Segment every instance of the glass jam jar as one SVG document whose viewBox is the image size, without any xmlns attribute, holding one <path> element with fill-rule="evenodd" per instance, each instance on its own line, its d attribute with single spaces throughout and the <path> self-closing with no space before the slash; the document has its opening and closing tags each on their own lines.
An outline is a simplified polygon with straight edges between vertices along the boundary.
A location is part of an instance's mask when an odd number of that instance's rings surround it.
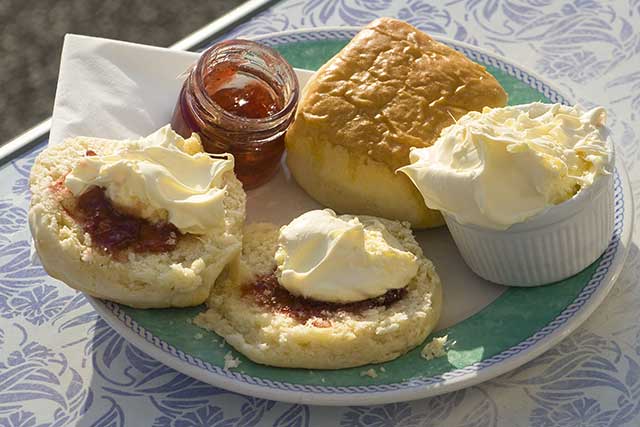
<svg viewBox="0 0 640 427">
<path fill-rule="evenodd" d="M 190 70 L 181 90 L 173 115 L 171 123 L 174 130 L 184 137 L 189 137 L 193 131 L 200 135 L 205 150 L 210 153 L 230 153 L 234 155 L 236 176 L 242 181 L 245 189 L 255 188 L 269 180 L 279 168 L 284 148 L 284 134 L 293 119 L 298 100 L 299 90 L 297 78 L 292 68 L 280 54 L 273 49 L 248 40 L 229 40 L 217 44 L 206 50 Z"/>
</svg>

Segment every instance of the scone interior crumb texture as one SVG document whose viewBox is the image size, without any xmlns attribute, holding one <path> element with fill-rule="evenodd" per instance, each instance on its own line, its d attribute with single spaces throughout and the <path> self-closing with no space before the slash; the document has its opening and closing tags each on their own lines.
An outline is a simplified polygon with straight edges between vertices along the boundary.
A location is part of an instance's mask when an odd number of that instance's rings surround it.
<svg viewBox="0 0 640 427">
<path fill-rule="evenodd" d="M 371 368 L 369 369 L 361 372 L 360 375 L 363 376 L 367 376 L 374 379 L 378 377 L 378 375 L 375 369 Z"/>
<path fill-rule="evenodd" d="M 229 352 L 225 354 L 224 359 L 224 365 L 223 370 L 228 370 L 236 368 L 240 366 L 241 362 L 239 359 L 234 357 L 231 352 Z"/>
<path fill-rule="evenodd" d="M 67 140 L 61 144 L 49 147 L 39 155 L 32 170 L 30 184 L 32 196 L 29 214 L 29 223 L 36 248 L 44 267 L 51 276 L 76 289 L 97 297 L 114 301 L 138 308 L 184 307 L 198 305 L 205 301 L 216 278 L 226 265 L 239 254 L 241 247 L 241 237 L 245 214 L 246 198 L 241 184 L 230 171 L 224 178 L 226 192 L 224 200 L 225 214 L 224 229 L 202 235 L 183 235 L 175 249 L 165 253 L 126 253 L 126 259 L 119 261 L 92 246 L 90 235 L 64 210 L 60 203 L 60 195 L 53 189 L 85 154 L 89 149 L 100 155 L 111 155 L 123 141 L 79 137 Z"/>
<path fill-rule="evenodd" d="M 277 248 L 278 228 L 270 224 L 249 224 L 245 230 L 241 260 L 236 267 L 221 275 L 208 301 L 208 310 L 200 314 L 194 321 L 197 325 L 212 330 L 223 337 L 229 344 L 255 362 L 280 367 L 319 369 L 338 369 L 391 360 L 403 354 L 421 343 L 437 323 L 441 307 L 441 285 L 432 263 L 425 258 L 407 223 L 379 219 L 404 248 L 417 256 L 419 265 L 418 274 L 407 284 L 407 291 L 403 298 L 388 307 L 380 306 L 357 313 L 340 311 L 331 313 L 325 318 L 330 322 L 315 322 L 314 317 L 303 323 L 288 315 L 257 304 L 250 296 L 243 292 L 243 286 L 252 283 L 255 277 L 272 273 L 275 268 L 274 254 Z M 372 217 L 360 216 L 361 222 L 371 221 Z"/>
<path fill-rule="evenodd" d="M 435 337 L 423 347 L 421 351 L 421 355 L 424 359 L 429 360 L 442 357 L 446 355 L 447 349 L 446 350 L 448 336 L 446 335 L 442 337 Z"/>
</svg>

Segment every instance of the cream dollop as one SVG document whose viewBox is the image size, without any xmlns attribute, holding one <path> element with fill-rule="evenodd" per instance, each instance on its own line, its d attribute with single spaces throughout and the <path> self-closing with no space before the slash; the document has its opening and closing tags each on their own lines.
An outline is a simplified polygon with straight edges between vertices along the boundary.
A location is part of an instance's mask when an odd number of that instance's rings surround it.
<svg viewBox="0 0 640 427">
<path fill-rule="evenodd" d="M 534 103 L 493 109 L 487 107 L 481 112 L 470 112 L 442 132 L 439 138 L 431 147 L 412 149 L 410 155 L 411 164 L 398 169 L 409 177 L 421 193 L 427 206 L 453 216 L 458 222 L 502 230 L 526 220 L 552 206 L 572 198 L 579 191 L 591 185 L 598 176 L 611 172 L 612 148 L 606 137 L 606 111 L 601 106 L 588 111 L 558 104 Z"/>
<path fill-rule="evenodd" d="M 327 209 L 307 212 L 280 229 L 279 242 L 275 257 L 278 267 L 276 273 L 280 284 L 293 294 L 320 301 L 342 303 L 359 301 L 383 295 L 389 290 L 402 288 L 416 275 L 418 268 L 417 257 L 412 253 L 405 250 L 395 237 L 391 235 L 380 221 L 368 217 L 361 222 L 357 217 L 344 215 L 338 217 L 333 211 Z"/>
<path fill-rule="evenodd" d="M 154 221 L 169 221 L 184 233 L 203 234 L 224 225 L 224 199 L 223 176 L 225 172 L 232 171 L 234 166 L 233 156 L 229 154 L 214 158 L 203 152 L 198 135 L 194 133 L 188 140 L 176 134 L 168 124 L 145 138 L 116 142 L 121 144 L 114 154 L 84 157 L 66 177 L 65 184 L 75 196 L 79 196 L 92 186 L 104 187 L 106 195 L 114 205 L 130 213 Z"/>
</svg>

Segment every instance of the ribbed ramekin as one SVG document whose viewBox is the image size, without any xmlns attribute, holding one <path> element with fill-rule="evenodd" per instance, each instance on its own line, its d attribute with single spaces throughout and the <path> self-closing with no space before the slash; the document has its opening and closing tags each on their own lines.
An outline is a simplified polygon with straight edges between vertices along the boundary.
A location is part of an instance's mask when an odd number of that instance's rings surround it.
<svg viewBox="0 0 640 427">
<path fill-rule="evenodd" d="M 474 225 L 462 224 L 449 215 L 443 214 L 451 234 L 464 260 L 473 271 L 484 279 L 500 284 L 514 286 L 535 286 L 552 283 L 569 277 L 581 271 L 597 259 L 605 250 L 613 233 L 614 215 L 614 183 L 613 174 L 597 176 L 592 185 L 578 192 L 572 199 L 551 207 L 526 221 L 512 226 L 504 231 L 494 230 Z"/>
</svg>

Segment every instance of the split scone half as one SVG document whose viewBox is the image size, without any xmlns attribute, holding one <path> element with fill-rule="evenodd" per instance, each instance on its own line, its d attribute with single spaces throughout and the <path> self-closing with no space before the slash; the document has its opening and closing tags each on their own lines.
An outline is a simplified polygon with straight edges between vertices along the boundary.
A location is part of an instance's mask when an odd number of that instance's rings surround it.
<svg viewBox="0 0 640 427">
<path fill-rule="evenodd" d="M 242 255 L 237 266 L 220 278 L 208 301 L 208 309 L 194 320 L 197 325 L 214 331 L 240 352 L 255 362 L 278 367 L 320 369 L 339 369 L 392 360 L 422 343 L 438 322 L 442 303 L 441 284 L 431 261 L 425 258 L 407 223 L 371 217 L 342 215 L 336 218 L 356 225 L 342 236 L 331 230 L 332 238 L 319 241 L 313 231 L 299 232 L 297 244 L 284 247 L 289 251 L 296 245 L 299 252 L 283 255 L 283 234 L 295 221 L 281 229 L 271 224 L 261 223 L 248 225 L 245 230 Z M 370 256 L 382 255 L 371 266 L 371 272 L 362 271 L 350 253 L 353 248 L 338 248 L 358 224 L 374 239 L 365 242 Z M 365 294 L 373 289 L 392 282 L 395 287 L 375 297 L 367 298 Z M 319 301 L 308 295 L 330 299 L 343 297 L 359 301 L 341 302 Z M 300 268 L 289 270 L 281 262 L 287 257 Z M 391 249 L 382 247 L 381 236 L 391 245 Z M 399 273 L 394 277 L 393 270 L 397 267 Z M 281 285 L 285 278 L 288 288 Z M 304 281 L 315 274 L 311 282 Z M 321 266 L 328 259 L 330 264 Z M 356 283 L 348 283 L 352 277 Z"/>
<path fill-rule="evenodd" d="M 163 249 L 167 242 L 154 242 L 154 232 L 159 226 L 152 224 L 139 236 L 142 240 L 112 253 L 93 240 L 92 236 L 74 213 L 79 200 L 65 184 L 67 175 L 88 156 L 110 156 L 129 145 L 139 147 L 145 140 L 117 141 L 97 138 L 77 137 L 47 148 L 37 158 L 30 177 L 30 185 L 32 194 L 29 215 L 29 223 L 37 252 L 46 271 L 53 277 L 76 289 L 93 296 L 140 308 L 186 307 L 200 304 L 205 301 L 215 280 L 226 265 L 239 255 L 241 249 L 242 229 L 245 216 L 245 194 L 233 171 L 233 166 L 220 176 L 220 187 L 224 192 L 221 203 L 223 211 L 218 227 L 199 233 L 180 232 L 169 235 L 170 250 Z M 203 152 L 196 134 L 185 141 L 167 126 L 146 138 L 161 139 L 161 145 L 179 145 L 178 149 L 191 155 Z M 104 241 L 122 240 L 119 234 L 127 231 L 127 221 L 136 223 L 136 219 L 126 215 L 124 225 L 109 230 L 107 221 L 99 219 L 94 225 Z M 123 197 L 131 196 L 133 182 L 125 173 L 121 188 Z M 118 218 L 136 211 L 150 210 L 139 200 L 140 206 L 126 206 L 128 212 L 115 212 Z M 188 224 L 190 220 L 188 210 L 182 214 L 181 222 Z M 169 150 L 169 162 L 182 155 Z M 140 250 L 140 243 L 144 244 L 151 250 Z M 154 175 L 156 182 L 165 178 Z M 159 156 L 157 149 L 154 155 Z"/>
<path fill-rule="evenodd" d="M 443 225 L 443 220 L 439 212 L 427 208 L 420 193 L 406 175 L 396 173 L 397 169 L 410 164 L 409 153 L 412 147 L 430 147 L 443 130 L 470 111 L 481 111 L 484 106 L 501 107 L 507 104 L 507 94 L 499 83 L 484 67 L 405 22 L 389 18 L 380 18 L 367 25 L 337 54 L 318 70 L 304 88 L 293 123 L 286 133 L 287 164 L 298 184 L 312 197 L 323 205 L 342 213 L 363 214 L 410 222 L 414 228 L 425 228 Z"/>
</svg>

